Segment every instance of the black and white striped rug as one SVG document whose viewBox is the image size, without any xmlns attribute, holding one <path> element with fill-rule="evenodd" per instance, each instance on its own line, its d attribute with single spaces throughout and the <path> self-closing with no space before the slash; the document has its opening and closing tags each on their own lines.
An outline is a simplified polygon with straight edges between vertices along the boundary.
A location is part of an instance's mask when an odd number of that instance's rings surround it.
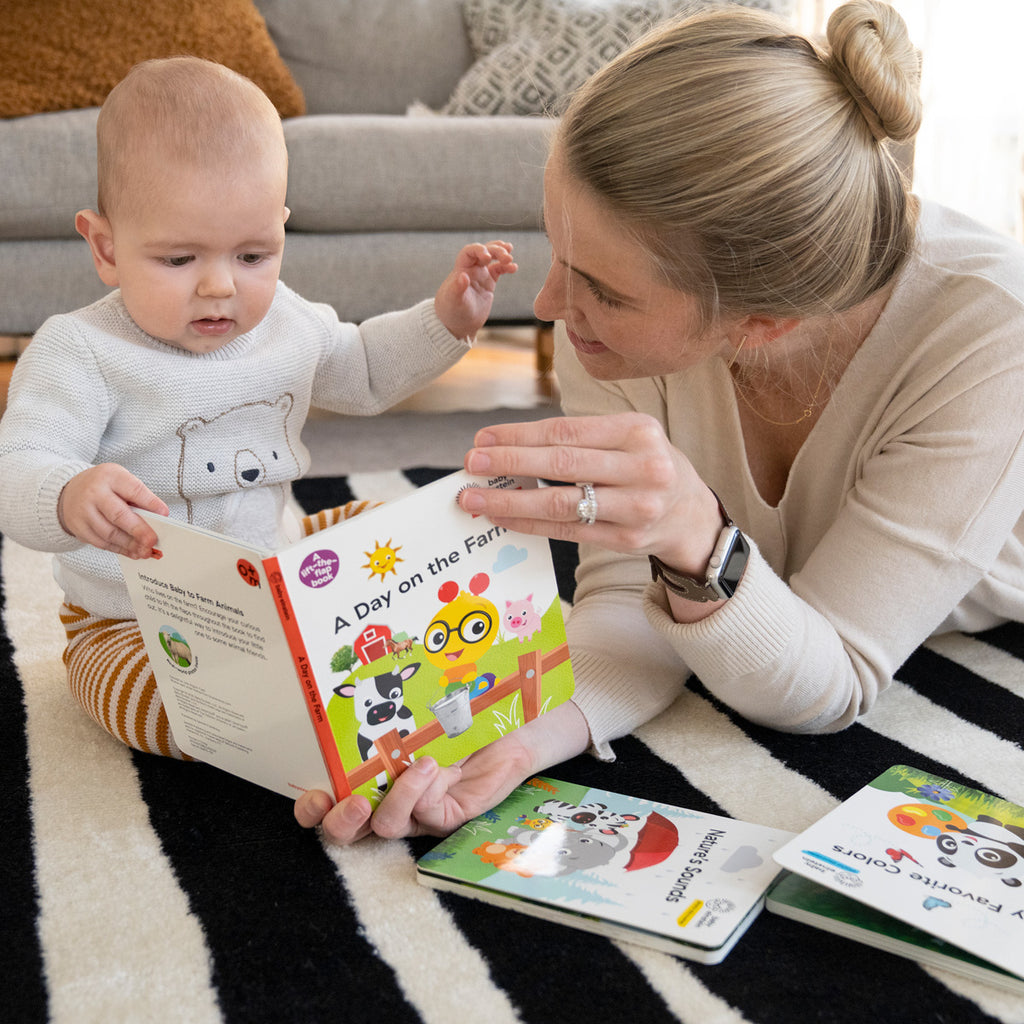
<svg viewBox="0 0 1024 1024">
<path fill-rule="evenodd" d="M 0 1020 L 15 1022 L 215 1022 L 381 1022 L 580 1024 L 584 1021 L 758 1024 L 1024 1021 L 1024 999 L 937 972 L 764 912 L 722 965 L 702 966 L 426 889 L 416 884 L 413 863 L 435 840 L 364 842 L 346 850 L 329 849 L 293 823 L 290 801 L 206 767 L 133 754 L 106 736 L 72 705 L 64 679 L 57 593 L 46 556 L 3 540 L 0 550 L 3 631 L 0 635 L 0 985 Z M 978 637 L 948 636 L 915 653 L 875 710 L 843 734 L 802 738 L 756 728 L 735 717 L 693 680 L 667 714 L 616 744 L 618 761 L 605 765 L 585 755 L 548 772 L 556 777 L 798 830 L 892 764 L 908 763 L 1024 804 L 1024 626 L 1014 625 Z M 308 510 L 359 497 L 391 497 L 436 477 L 442 470 L 422 469 L 301 482 L 295 492 Z M 571 595 L 573 551 L 556 545 L 564 597 Z"/>
</svg>

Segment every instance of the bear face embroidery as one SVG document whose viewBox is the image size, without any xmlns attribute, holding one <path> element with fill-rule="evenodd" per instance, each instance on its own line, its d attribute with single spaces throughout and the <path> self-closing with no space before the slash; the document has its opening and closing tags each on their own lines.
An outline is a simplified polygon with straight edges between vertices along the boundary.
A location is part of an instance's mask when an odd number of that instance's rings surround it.
<svg viewBox="0 0 1024 1024">
<path fill-rule="evenodd" d="M 213 418 L 193 417 L 179 426 L 177 433 L 182 442 L 178 470 L 178 492 L 188 505 L 188 521 L 192 522 L 192 500 L 199 497 L 282 483 L 293 479 L 299 474 L 299 464 L 288 435 L 287 418 L 293 404 L 293 396 L 286 392 L 273 401 L 252 402 L 229 409 Z"/>
</svg>

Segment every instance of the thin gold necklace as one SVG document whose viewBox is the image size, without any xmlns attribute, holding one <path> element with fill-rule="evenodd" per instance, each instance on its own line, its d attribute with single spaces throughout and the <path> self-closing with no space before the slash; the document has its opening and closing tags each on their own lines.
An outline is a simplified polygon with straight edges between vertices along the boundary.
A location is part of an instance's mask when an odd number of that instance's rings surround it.
<svg viewBox="0 0 1024 1024">
<path fill-rule="evenodd" d="M 797 418 L 787 421 L 780 421 L 769 418 L 755 408 L 746 395 L 744 385 L 733 376 L 734 387 L 741 400 L 752 413 L 766 423 L 783 427 L 793 426 L 810 418 L 813 414 L 818 405 L 818 398 L 827 375 L 832 348 L 833 339 L 830 333 L 828 346 L 823 363 L 822 370 L 814 390 L 808 403 Z M 727 366 L 730 372 L 747 339 L 745 334 Z"/>
</svg>

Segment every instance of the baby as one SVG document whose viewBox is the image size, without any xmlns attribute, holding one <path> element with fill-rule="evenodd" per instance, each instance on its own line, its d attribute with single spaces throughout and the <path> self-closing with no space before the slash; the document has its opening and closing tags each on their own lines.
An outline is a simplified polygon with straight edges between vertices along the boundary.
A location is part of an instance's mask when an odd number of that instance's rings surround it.
<svg viewBox="0 0 1024 1024">
<path fill-rule="evenodd" d="M 27 546 L 56 553 L 54 573 L 66 596 L 60 615 L 69 636 L 65 659 L 72 691 L 88 712 L 111 733 L 135 748 L 180 757 L 158 697 L 115 554 L 147 558 L 157 537 L 134 509 L 170 515 L 271 548 L 339 520 L 342 509 L 300 522 L 289 513 L 290 484 L 309 470 L 309 454 L 300 437 L 311 404 L 347 414 L 370 415 L 389 407 L 436 377 L 461 357 L 489 314 L 497 279 L 516 269 L 508 243 L 466 245 L 432 300 L 355 325 L 341 322 L 332 308 L 304 300 L 278 280 L 285 240 L 287 156 L 280 117 L 258 86 L 223 66 L 184 56 L 140 64 L 109 94 L 98 124 L 98 209 L 78 212 L 75 226 L 88 242 L 100 279 L 116 289 L 89 307 L 47 319 L 16 366 L 0 433 L 0 532 Z"/>
</svg>

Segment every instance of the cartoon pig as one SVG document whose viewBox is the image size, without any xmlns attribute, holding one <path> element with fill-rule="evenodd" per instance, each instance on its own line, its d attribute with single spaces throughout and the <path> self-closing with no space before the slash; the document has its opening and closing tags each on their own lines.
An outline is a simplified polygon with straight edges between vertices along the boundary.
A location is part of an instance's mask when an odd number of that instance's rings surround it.
<svg viewBox="0 0 1024 1024">
<path fill-rule="evenodd" d="M 506 601 L 506 609 L 504 615 L 504 623 L 507 628 L 518 636 L 520 643 L 527 641 L 534 635 L 541 631 L 542 625 L 541 616 L 532 602 L 533 594 L 531 593 L 524 599 L 517 601 Z"/>
</svg>

